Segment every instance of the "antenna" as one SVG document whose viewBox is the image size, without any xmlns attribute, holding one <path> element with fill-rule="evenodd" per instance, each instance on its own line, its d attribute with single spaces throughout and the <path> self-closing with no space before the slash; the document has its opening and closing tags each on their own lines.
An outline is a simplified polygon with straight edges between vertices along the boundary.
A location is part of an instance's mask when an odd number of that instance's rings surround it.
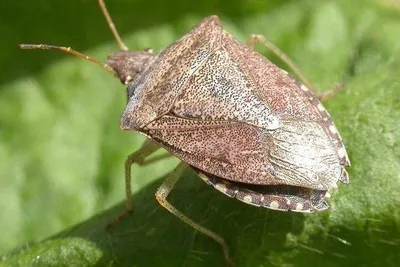
<svg viewBox="0 0 400 267">
<path fill-rule="evenodd" d="M 99 66 L 109 72 L 113 74 L 118 76 L 116 72 L 113 68 L 108 65 L 90 57 L 68 47 L 51 45 L 43 44 L 21 44 L 17 45 L 22 49 L 29 50 L 37 49 L 48 50 L 57 50 L 62 51 L 66 53 L 91 62 Z M 119 46 L 122 51 L 128 51 L 128 47 L 124 44 L 119 35 L 103 0 L 98 0 L 98 3 L 103 14 L 108 24 L 110 29 L 114 36 Z"/>
<path fill-rule="evenodd" d="M 104 0 L 98 0 L 98 3 L 103 14 L 107 22 L 109 27 L 115 38 L 119 46 L 122 51 L 126 51 L 130 50 L 128 48 L 123 42 L 114 24 L 110 15 L 104 2 Z"/>
<path fill-rule="evenodd" d="M 106 64 L 92 58 L 79 52 L 74 50 L 69 47 L 56 46 L 52 45 L 42 44 L 20 44 L 18 45 L 21 49 L 30 50 L 36 49 L 49 50 L 57 50 L 62 51 L 66 53 L 71 54 L 77 57 L 93 63 L 101 67 L 107 71 L 114 74 L 115 75 L 116 73 L 113 68 Z"/>
</svg>

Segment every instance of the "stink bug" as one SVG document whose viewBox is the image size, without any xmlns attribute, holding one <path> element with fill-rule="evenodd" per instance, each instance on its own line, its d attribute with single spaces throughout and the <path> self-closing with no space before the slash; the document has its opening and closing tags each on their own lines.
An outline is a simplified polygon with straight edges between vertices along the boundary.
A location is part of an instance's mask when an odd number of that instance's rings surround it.
<svg viewBox="0 0 400 267">
<path fill-rule="evenodd" d="M 127 86 L 127 105 L 121 119 L 121 129 L 138 131 L 148 137 L 148 141 L 137 151 L 129 156 L 125 163 L 126 197 L 126 212 L 110 224 L 114 224 L 132 211 L 132 196 L 130 186 L 131 164 L 143 165 L 147 157 L 161 147 L 182 160 L 173 172 L 169 175 L 156 192 L 156 198 L 161 205 L 189 225 L 218 242 L 222 247 L 227 262 L 231 263 L 227 245 L 223 238 L 186 217 L 166 200 L 170 192 L 180 177 L 183 169 L 190 165 L 205 182 L 224 194 L 255 206 L 284 211 L 309 212 L 325 210 L 329 207 L 325 201 L 330 189 L 336 187 L 338 181 L 348 184 L 348 175 L 344 167 L 351 165 L 339 134 L 328 113 L 313 92 L 312 87 L 287 56 L 260 35 L 251 35 L 248 45 L 243 45 L 223 29 L 217 16 L 207 17 L 180 39 L 155 55 L 149 50 L 130 52 L 120 38 L 102 0 L 99 4 L 122 51 L 109 54 L 105 65 L 70 48 L 45 45 L 19 45 L 24 49 L 52 49 L 61 50 L 93 62 L 114 74 Z M 290 66 L 300 79 L 300 83 L 252 49 L 256 42 L 262 43 Z"/>
</svg>

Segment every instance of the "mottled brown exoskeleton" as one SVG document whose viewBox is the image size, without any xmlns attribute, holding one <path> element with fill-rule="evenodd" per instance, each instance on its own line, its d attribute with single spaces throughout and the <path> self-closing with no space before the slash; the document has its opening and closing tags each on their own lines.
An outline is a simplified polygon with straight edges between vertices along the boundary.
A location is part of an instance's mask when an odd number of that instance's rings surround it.
<svg viewBox="0 0 400 267">
<path fill-rule="evenodd" d="M 337 181 L 348 183 L 348 175 L 344 167 L 351 165 L 339 134 L 328 113 L 314 94 L 310 84 L 287 57 L 259 34 L 251 36 L 247 46 L 242 44 L 223 29 L 217 16 L 207 17 L 180 39 L 155 55 L 150 50 L 130 52 L 120 39 L 102 0 L 98 2 L 122 51 L 110 54 L 105 65 L 69 48 L 44 45 L 20 45 L 25 49 L 56 49 L 71 53 L 100 65 L 117 76 L 123 84 L 128 85 L 127 92 L 128 103 L 121 119 L 122 130 L 137 131 L 147 136 L 148 140 L 139 150 L 129 156 L 125 165 L 126 177 L 126 212 L 115 220 L 113 224 L 132 211 L 132 196 L 130 187 L 131 165 L 135 163 L 141 165 L 146 163 L 145 158 L 161 147 L 183 160 L 157 190 L 156 197 L 162 206 L 191 226 L 221 244 L 227 263 L 231 263 L 227 246 L 221 237 L 185 216 L 169 203 L 166 198 L 180 177 L 183 169 L 190 165 L 205 182 L 224 194 L 255 206 L 284 211 L 309 212 L 325 210 L 329 207 L 324 199 L 329 195 L 328 190 L 337 187 Z M 304 84 L 300 83 L 252 49 L 256 42 L 261 42 L 274 52 L 293 69 Z"/>
</svg>

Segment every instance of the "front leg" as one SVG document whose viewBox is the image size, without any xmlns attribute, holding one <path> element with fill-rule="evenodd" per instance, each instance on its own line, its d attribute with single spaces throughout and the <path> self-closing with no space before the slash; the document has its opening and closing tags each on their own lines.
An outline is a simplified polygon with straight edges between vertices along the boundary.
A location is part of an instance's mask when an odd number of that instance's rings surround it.
<svg viewBox="0 0 400 267">
<path fill-rule="evenodd" d="M 133 209 L 133 204 L 131 186 L 131 166 L 135 163 L 139 165 L 139 166 L 143 166 L 164 158 L 171 155 L 170 154 L 162 155 L 153 159 L 146 161 L 144 160 L 160 148 L 161 147 L 149 139 L 139 148 L 140 149 L 129 155 L 125 162 L 125 184 L 126 204 L 125 211 L 114 219 L 114 220 L 108 223 L 107 228 L 111 228 L 118 224 L 122 219 L 128 216 L 132 213 Z"/>
</svg>

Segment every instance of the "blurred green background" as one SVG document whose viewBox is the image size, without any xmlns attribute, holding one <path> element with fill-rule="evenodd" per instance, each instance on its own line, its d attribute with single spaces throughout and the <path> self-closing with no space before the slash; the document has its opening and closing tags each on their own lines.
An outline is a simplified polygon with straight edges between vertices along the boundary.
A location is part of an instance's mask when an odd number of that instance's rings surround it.
<svg viewBox="0 0 400 267">
<path fill-rule="evenodd" d="M 157 205 L 153 195 L 163 176 L 177 164 L 177 159 L 169 159 L 145 168 L 134 167 L 132 184 L 135 201 L 135 214 L 110 232 L 104 229 L 105 224 L 123 210 L 124 189 L 123 166 L 126 156 L 139 147 L 144 138 L 135 133 L 123 132 L 119 129 L 119 117 L 125 106 L 125 88 L 119 81 L 96 66 L 60 52 L 48 51 L 22 51 L 15 46 L 20 43 L 44 43 L 69 46 L 101 60 L 109 53 L 118 49 L 95 0 L 76 0 L 62 1 L 1 1 L 0 6 L 0 192 L 0 266 L 224 266 L 224 261 L 219 246 L 211 240 L 197 233 Z M 106 2 L 116 25 L 126 43 L 132 50 L 150 48 L 158 51 L 184 34 L 205 15 L 218 14 L 226 29 L 242 42 L 252 33 L 262 33 L 289 55 L 321 92 L 343 82 L 346 89 L 324 103 L 339 128 L 353 164 L 349 169 L 351 184 L 340 186 L 330 202 L 331 209 L 327 212 L 309 215 L 278 212 L 252 207 L 226 197 L 207 186 L 189 170 L 170 197 L 171 202 L 196 221 L 222 235 L 230 246 L 233 259 L 238 266 L 400 266 L 400 10 L 398 1 L 370 1 L 354 0 L 328 1 L 294 0 L 290 1 L 266 0 L 213 1 L 111 0 Z M 281 66 L 286 67 L 260 46 L 259 51 Z"/>
</svg>

